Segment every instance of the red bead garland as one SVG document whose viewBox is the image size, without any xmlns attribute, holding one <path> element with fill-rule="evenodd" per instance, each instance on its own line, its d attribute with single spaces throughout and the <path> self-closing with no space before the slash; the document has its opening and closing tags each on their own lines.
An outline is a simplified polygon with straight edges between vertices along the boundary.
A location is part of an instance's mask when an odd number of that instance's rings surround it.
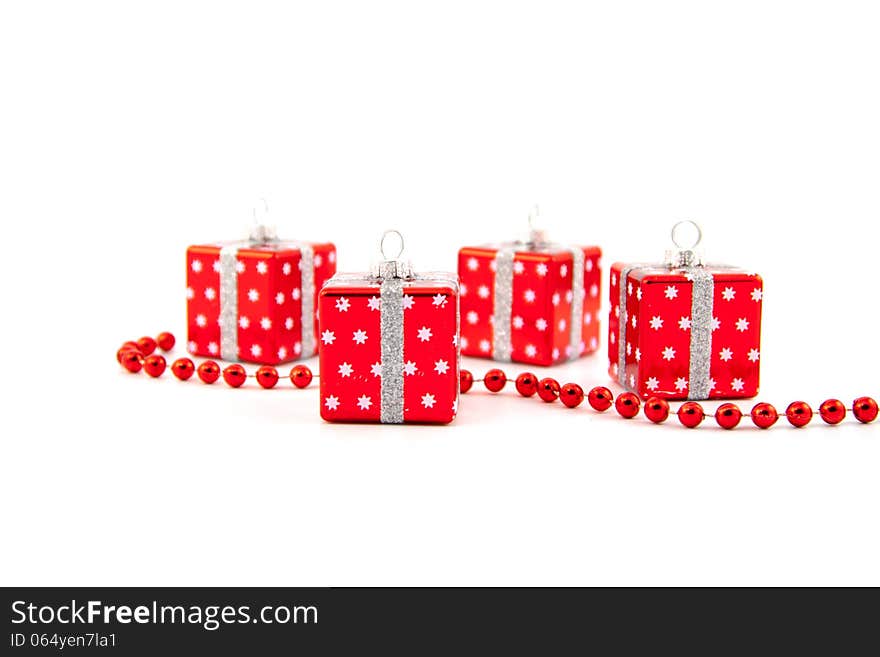
<svg viewBox="0 0 880 657">
<path fill-rule="evenodd" d="M 536 395 L 548 404 L 560 399 L 565 407 L 576 409 L 586 399 L 593 410 L 602 413 L 614 406 L 621 418 L 634 419 L 641 409 L 642 400 L 632 392 L 622 392 L 616 399 L 608 387 L 596 386 L 585 395 L 583 387 L 575 383 L 560 384 L 557 380 L 549 377 L 540 380 L 528 371 L 515 377 L 516 392 L 525 398 Z M 263 389 L 274 388 L 280 379 L 278 369 L 268 365 L 259 367 L 255 374 L 249 375 L 241 364 L 232 364 L 223 369 L 213 360 L 202 361 L 197 367 L 190 358 L 177 358 L 170 366 L 171 371 L 180 381 L 187 381 L 195 374 L 206 384 L 213 384 L 222 376 L 228 385 L 235 388 L 242 386 L 250 375 Z M 173 348 L 176 342 L 172 333 L 162 332 L 155 339 L 145 336 L 136 341 L 126 341 L 116 352 L 117 362 L 130 373 L 144 372 L 154 378 L 161 377 L 168 366 L 163 355 L 156 353 L 157 349 L 167 352 Z M 686 401 L 674 412 L 682 425 L 689 428 L 697 428 L 708 416 L 698 402 Z M 808 425 L 815 415 L 812 407 L 804 401 L 795 401 L 787 406 L 784 416 L 793 427 L 800 428 Z M 817 409 L 820 416 L 827 425 L 837 425 L 845 419 L 848 409 L 840 399 L 825 400 Z M 853 402 L 851 411 L 860 423 L 875 422 L 880 414 L 877 401 L 870 397 L 860 397 Z M 741 423 L 743 413 L 735 403 L 724 403 L 713 413 L 717 424 L 724 429 L 732 430 Z M 779 414 L 773 405 L 761 402 L 755 405 L 749 414 L 756 427 L 767 430 L 778 422 Z M 664 423 L 672 412 L 668 402 L 655 396 L 645 402 L 644 412 L 647 419 L 656 424 Z M 495 368 L 488 371 L 481 381 L 493 393 L 502 392 L 509 378 L 503 370 Z M 300 364 L 293 367 L 288 375 L 291 382 L 296 388 L 307 388 L 315 377 L 307 366 Z M 461 369 L 459 386 L 461 393 L 468 393 L 476 380 L 470 371 Z"/>
</svg>

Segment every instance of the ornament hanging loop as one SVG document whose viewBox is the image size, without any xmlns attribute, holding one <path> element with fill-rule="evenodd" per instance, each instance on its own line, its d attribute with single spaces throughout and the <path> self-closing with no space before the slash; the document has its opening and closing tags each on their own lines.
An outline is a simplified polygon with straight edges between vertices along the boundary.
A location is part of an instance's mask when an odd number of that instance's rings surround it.
<svg viewBox="0 0 880 657">
<path fill-rule="evenodd" d="M 378 280 L 393 279 L 405 279 L 410 280 L 414 278 L 414 274 L 411 264 L 406 261 L 400 260 L 405 248 L 404 238 L 400 232 L 392 229 L 384 232 L 381 238 L 379 246 L 382 257 L 382 262 L 374 264 L 371 270 L 372 277 Z M 386 252 L 386 242 L 390 236 L 396 236 L 399 246 L 396 254 L 392 259 Z"/>
<path fill-rule="evenodd" d="M 539 227 L 538 217 L 540 216 L 539 206 L 536 203 L 528 215 L 529 238 L 528 245 L 531 248 L 538 248 L 546 243 L 546 232 Z"/>
<path fill-rule="evenodd" d="M 699 267 L 703 265 L 703 259 L 701 251 L 697 248 L 702 240 L 702 230 L 696 222 L 686 219 L 675 224 L 671 231 L 671 239 L 676 248 L 666 252 L 666 265 L 671 268 L 688 268 Z"/>
<path fill-rule="evenodd" d="M 268 224 L 269 207 L 266 198 L 260 198 L 263 208 L 261 215 L 258 215 L 258 209 L 255 205 L 252 209 L 253 223 L 250 232 L 249 240 L 256 245 L 264 245 L 269 243 L 278 241 L 277 232 L 277 228 L 273 225 Z"/>
</svg>

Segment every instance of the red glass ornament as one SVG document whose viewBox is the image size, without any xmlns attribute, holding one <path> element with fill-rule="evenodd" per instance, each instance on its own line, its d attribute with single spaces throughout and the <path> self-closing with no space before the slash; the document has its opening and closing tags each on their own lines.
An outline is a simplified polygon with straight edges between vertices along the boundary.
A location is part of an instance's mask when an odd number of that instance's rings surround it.
<svg viewBox="0 0 880 657">
<path fill-rule="evenodd" d="M 665 422 L 668 418 L 670 411 L 670 406 L 666 400 L 655 397 L 650 397 L 645 403 L 645 407 L 644 412 L 647 418 L 652 422 L 659 424 Z"/>
<path fill-rule="evenodd" d="M 257 381 L 263 388 L 268 389 L 273 388 L 277 383 L 279 379 L 278 371 L 273 366 L 261 366 L 256 373 L 256 377 Z"/>
<path fill-rule="evenodd" d="M 724 429 L 731 430 L 738 426 L 742 417 L 742 412 L 736 404 L 730 403 L 725 403 L 718 407 L 715 416 L 718 425 Z"/>
<path fill-rule="evenodd" d="M 878 413 L 878 404 L 873 398 L 867 397 L 860 397 L 854 401 L 853 408 L 853 412 L 859 422 L 866 423 L 870 423 L 877 419 Z"/>
<path fill-rule="evenodd" d="M 175 377 L 180 380 L 185 381 L 191 378 L 195 371 L 195 367 L 193 361 L 188 358 L 181 358 L 174 361 L 171 366 L 171 370 Z"/>
<path fill-rule="evenodd" d="M 632 419 L 638 415 L 641 403 L 639 397 L 633 393 L 629 392 L 624 392 L 615 400 L 615 406 L 618 413 L 625 419 Z"/>
<path fill-rule="evenodd" d="M 174 335 L 169 332 L 162 332 L 157 336 L 156 341 L 159 348 L 163 351 L 170 351 L 175 345 L 176 341 Z"/>
<path fill-rule="evenodd" d="M 500 392 L 505 387 L 507 380 L 506 374 L 501 369 L 492 369 L 485 374 L 484 381 L 485 387 L 492 392 Z"/>
<path fill-rule="evenodd" d="M 549 378 L 544 378 L 538 384 L 538 395 L 544 402 L 551 403 L 558 399 L 560 392 L 560 384 L 555 379 Z"/>
<path fill-rule="evenodd" d="M 698 402 L 689 401 L 682 404 L 677 413 L 678 418 L 682 425 L 688 428 L 695 428 L 701 424 L 705 416 L 702 406 Z"/>
<path fill-rule="evenodd" d="M 762 429 L 767 429 L 774 425 L 778 419 L 778 413 L 774 406 L 768 403 L 759 403 L 752 408 L 751 416 L 753 421 L 756 426 Z"/>
<path fill-rule="evenodd" d="M 197 369 L 197 373 L 200 380 L 207 384 L 212 384 L 217 381 L 220 375 L 220 367 L 216 362 L 209 360 L 201 363 Z"/>
<path fill-rule="evenodd" d="M 301 389 L 308 387 L 311 383 L 313 379 L 313 373 L 306 365 L 295 365 L 290 372 L 290 379 L 294 386 Z"/>
<path fill-rule="evenodd" d="M 144 336 L 137 341 L 137 343 L 143 355 L 146 356 L 151 355 L 155 351 L 156 347 L 156 341 L 152 338 L 148 336 Z"/>
<path fill-rule="evenodd" d="M 585 395 L 581 386 L 575 383 L 567 383 L 562 386 L 560 393 L 560 399 L 565 406 L 569 408 L 576 408 L 583 402 Z"/>
<path fill-rule="evenodd" d="M 820 415 L 824 422 L 831 425 L 837 425 L 845 419 L 847 411 L 846 407 L 843 402 L 837 399 L 829 399 L 822 403 L 819 409 Z"/>
<path fill-rule="evenodd" d="M 145 372 L 152 377 L 158 377 L 162 375 L 166 368 L 166 361 L 164 357 L 156 353 L 145 358 L 143 367 Z"/>
<path fill-rule="evenodd" d="M 118 350 L 116 354 L 117 362 L 121 364 L 123 359 L 124 355 L 130 352 L 133 352 L 139 355 L 139 351 L 134 350 L 127 348 L 123 347 Z"/>
<path fill-rule="evenodd" d="M 786 410 L 786 416 L 790 424 L 798 428 L 804 427 L 812 420 L 813 414 L 812 408 L 805 402 L 801 401 L 797 401 L 790 404 Z"/>
<path fill-rule="evenodd" d="M 473 386 L 474 380 L 473 374 L 468 370 L 462 369 L 460 372 L 460 392 L 463 394 L 469 392 Z"/>
<path fill-rule="evenodd" d="M 247 376 L 244 367 L 238 364 L 232 364 L 223 369 L 223 374 L 224 381 L 230 386 L 234 388 L 238 388 L 244 384 Z"/>
<path fill-rule="evenodd" d="M 532 397 L 537 392 L 538 380 L 534 374 L 528 373 L 522 373 L 517 378 L 515 384 L 517 392 L 524 397 Z"/>
<path fill-rule="evenodd" d="M 142 357 L 139 352 L 132 350 L 127 350 L 123 356 L 121 362 L 122 366 L 131 373 L 139 373 L 143 366 Z"/>
<path fill-rule="evenodd" d="M 605 412 L 614 404 L 614 398 L 612 393 L 607 387 L 594 387 L 588 394 L 588 402 L 593 409 L 599 412 Z"/>
</svg>

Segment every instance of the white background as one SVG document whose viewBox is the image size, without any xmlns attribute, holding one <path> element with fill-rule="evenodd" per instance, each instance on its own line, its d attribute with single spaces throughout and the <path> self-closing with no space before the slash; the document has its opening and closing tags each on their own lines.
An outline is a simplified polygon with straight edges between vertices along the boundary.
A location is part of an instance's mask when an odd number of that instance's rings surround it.
<svg viewBox="0 0 880 657">
<path fill-rule="evenodd" d="M 445 2 L 212 3 L 152 2 L 5 3 L 0 11 L 0 220 L 3 226 L 0 502 L 0 583 L 122 585 L 559 584 L 880 584 L 878 427 L 739 429 L 661 427 L 505 395 L 472 394 L 452 427 L 330 426 L 319 421 L 317 391 L 231 389 L 126 374 L 113 359 L 121 341 L 170 329 L 184 342 L 184 250 L 189 243 L 240 237 L 258 197 L 266 197 L 284 237 L 336 241 L 342 270 L 363 270 L 375 257 L 380 231 L 396 226 L 406 233 L 409 255 L 419 269 L 454 269 L 459 246 L 520 237 L 529 207 L 537 201 L 554 240 L 601 244 L 606 262 L 661 258 L 672 222 L 691 217 L 703 225 L 708 256 L 758 270 L 765 278 L 762 399 L 776 404 L 880 394 L 878 386 L 876 255 L 880 168 L 880 13 L 873 2 L 737 2 L 499 3 Z M 585 385 L 608 384 L 604 354 L 554 372 Z M 491 364 L 468 362 L 479 373 Z"/>
</svg>

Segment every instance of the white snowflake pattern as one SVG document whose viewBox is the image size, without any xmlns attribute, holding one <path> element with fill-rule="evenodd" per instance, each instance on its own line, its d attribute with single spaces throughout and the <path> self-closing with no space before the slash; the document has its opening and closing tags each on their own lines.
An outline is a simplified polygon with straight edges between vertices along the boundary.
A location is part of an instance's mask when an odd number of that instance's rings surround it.
<svg viewBox="0 0 880 657">
<path fill-rule="evenodd" d="M 189 300 L 193 299 L 195 295 L 195 293 L 192 287 L 187 287 L 186 290 L 186 298 Z"/>
<path fill-rule="evenodd" d="M 730 348 L 724 347 L 726 348 L 722 349 L 719 355 L 720 359 L 725 362 L 729 362 L 733 357 L 733 352 Z"/>
<path fill-rule="evenodd" d="M 337 259 L 336 252 L 332 250 L 328 253 L 328 260 L 331 264 L 336 262 L 336 257 Z"/>
<path fill-rule="evenodd" d="M 292 290 L 291 294 L 291 298 L 295 301 L 296 301 L 300 300 L 301 296 L 301 292 L 300 288 L 297 287 Z"/>
<path fill-rule="evenodd" d="M 215 259 L 212 263 L 212 268 L 214 272 L 219 273 L 220 273 L 221 269 L 220 263 L 219 259 Z"/>
<path fill-rule="evenodd" d="M 551 355 L 553 361 L 557 361 L 558 360 L 560 356 L 560 352 L 558 348 L 554 348 Z"/>
<path fill-rule="evenodd" d="M 643 293 L 641 287 L 639 287 L 636 292 L 636 296 L 638 301 L 641 301 L 643 296 Z"/>
<path fill-rule="evenodd" d="M 282 271 L 284 275 L 290 275 L 290 274 L 292 270 L 291 264 L 289 262 L 285 262 L 282 267 Z"/>
<path fill-rule="evenodd" d="M 469 345 L 469 340 L 465 337 L 461 337 L 459 341 L 460 342 L 460 346 L 462 350 L 467 350 Z M 452 339 L 455 340 L 455 338 Z"/>
<path fill-rule="evenodd" d="M 583 321 L 584 325 L 588 325 L 592 324 L 593 318 L 592 319 L 592 314 L 590 312 L 586 312 L 584 315 Z"/>
<path fill-rule="evenodd" d="M 595 266 L 594 263 L 595 262 L 591 259 L 586 259 L 584 265 L 586 273 L 587 272 L 592 272 Z"/>
<path fill-rule="evenodd" d="M 691 329 L 692 325 L 691 319 L 688 317 L 681 317 L 678 323 L 680 329 L 685 331 Z"/>
<path fill-rule="evenodd" d="M 559 320 L 558 327 L 560 332 L 564 332 L 566 330 L 567 326 L 567 320 L 563 318 Z"/>
<path fill-rule="evenodd" d="M 567 275 L 568 271 L 568 267 L 565 263 L 560 266 L 560 276 L 564 279 Z"/>
<path fill-rule="evenodd" d="M 558 292 L 553 294 L 551 299 L 552 303 L 554 306 L 558 306 L 561 300 L 560 294 Z"/>
<path fill-rule="evenodd" d="M 749 328 L 749 321 L 745 318 L 740 318 L 736 323 L 736 327 L 737 331 L 742 332 L 746 332 Z"/>
<path fill-rule="evenodd" d="M 377 362 L 371 365 L 371 374 L 375 377 L 381 377 L 383 368 L 381 362 Z"/>
<path fill-rule="evenodd" d="M 632 347 L 631 343 L 627 342 L 626 345 L 626 350 L 627 356 L 628 356 L 632 354 Z"/>
<path fill-rule="evenodd" d="M 539 318 L 536 322 L 535 326 L 536 326 L 537 330 L 542 332 L 546 330 L 548 325 L 548 322 L 543 318 Z"/>
<path fill-rule="evenodd" d="M 744 381 L 740 378 L 734 378 L 731 383 L 731 389 L 737 392 L 741 392 L 744 389 L 745 385 Z"/>
<path fill-rule="evenodd" d="M 362 396 L 358 398 L 357 405 L 359 409 L 364 410 L 369 410 L 372 405 L 372 401 L 370 397 L 366 395 L 362 395 Z"/>
<path fill-rule="evenodd" d="M 363 330 L 359 329 L 359 330 L 353 332 L 353 340 L 356 344 L 361 345 L 365 344 L 367 340 L 368 336 L 367 332 Z"/>
<path fill-rule="evenodd" d="M 262 275 L 265 275 L 268 271 L 268 267 L 266 263 L 266 262 L 261 260 L 257 263 L 256 268 L 258 273 Z"/>
<path fill-rule="evenodd" d="M 568 290 L 565 295 L 565 298 L 567 303 L 571 303 L 574 299 L 574 295 L 572 291 Z"/>
<path fill-rule="evenodd" d="M 641 352 L 640 348 L 636 348 L 635 354 L 635 358 L 636 362 L 640 362 L 641 360 Z"/>
<path fill-rule="evenodd" d="M 464 284 L 460 284 L 459 289 L 460 296 L 463 297 L 467 296 L 468 292 L 468 286 Z"/>
<path fill-rule="evenodd" d="M 479 263 L 478 258 L 472 257 L 467 260 L 467 266 L 470 271 L 477 271 L 479 268 Z"/>
<path fill-rule="evenodd" d="M 251 288 L 248 292 L 247 294 L 249 301 L 253 302 L 257 302 L 259 300 L 260 296 L 258 290 Z"/>
<path fill-rule="evenodd" d="M 676 379 L 675 384 L 676 389 L 681 392 L 687 389 L 688 385 L 688 381 L 684 377 L 680 377 Z"/>
<path fill-rule="evenodd" d="M 514 316 L 512 319 L 512 324 L 513 328 L 518 330 L 523 328 L 525 323 L 523 318 L 520 316 Z"/>
<path fill-rule="evenodd" d="M 736 291 L 731 287 L 726 287 L 722 293 L 722 298 L 726 301 L 730 302 L 734 299 L 736 295 Z"/>
<path fill-rule="evenodd" d="M 527 303 L 532 303 L 536 300 L 536 295 L 535 291 L 531 289 L 527 289 L 524 294 L 524 298 Z"/>
<path fill-rule="evenodd" d="M 474 311 L 469 311 L 466 316 L 467 322 L 472 325 L 476 325 L 479 320 L 479 314 Z"/>
<path fill-rule="evenodd" d="M 751 293 L 751 299 L 756 302 L 760 302 L 763 298 L 763 291 L 759 288 L 754 288 Z"/>
<path fill-rule="evenodd" d="M 758 349 L 752 348 L 748 353 L 748 360 L 752 362 L 758 362 L 760 358 L 760 353 Z"/>
<path fill-rule="evenodd" d="M 434 369 L 436 373 L 441 375 L 446 374 L 449 370 L 449 365 L 447 361 L 441 359 L 436 362 L 435 363 Z"/>
<path fill-rule="evenodd" d="M 423 325 L 418 331 L 418 337 L 421 342 L 426 342 L 430 341 L 433 336 L 431 329 Z"/>
<path fill-rule="evenodd" d="M 486 341 L 485 339 L 480 341 L 479 346 L 480 351 L 484 353 L 489 353 L 491 350 L 491 344 L 487 339 Z"/>
<path fill-rule="evenodd" d="M 341 377 L 346 378 L 350 377 L 354 370 L 351 364 L 347 362 L 344 362 L 339 365 L 338 373 Z"/>
<path fill-rule="evenodd" d="M 214 300 L 216 297 L 216 292 L 214 288 L 212 287 L 207 287 L 204 292 L 204 295 L 207 300 Z"/>
<path fill-rule="evenodd" d="M 324 345 L 330 345 L 334 344 L 336 337 L 334 332 L 329 330 L 324 330 L 322 334 L 322 341 Z"/>
<path fill-rule="evenodd" d="M 367 305 L 370 311 L 375 311 L 380 310 L 381 306 L 381 298 L 374 296 L 367 300 Z"/>
<path fill-rule="evenodd" d="M 539 263 L 536 267 L 536 271 L 537 275 L 543 277 L 544 275 L 545 277 L 548 272 L 548 268 L 546 264 L 544 263 Z"/>
<path fill-rule="evenodd" d="M 427 409 L 431 409 L 434 407 L 436 400 L 434 394 L 427 393 L 421 397 L 421 402 L 423 407 Z"/>
<path fill-rule="evenodd" d="M 412 361 L 407 361 L 403 367 L 403 371 L 405 375 L 410 376 L 415 375 L 418 370 L 416 363 Z"/>
<path fill-rule="evenodd" d="M 636 329 L 638 324 L 636 315 L 633 315 L 631 318 L 631 324 L 633 329 Z"/>
<path fill-rule="evenodd" d="M 250 321 L 248 317 L 243 315 L 239 317 L 239 319 L 238 323 L 241 329 L 248 329 L 250 325 Z"/>
<path fill-rule="evenodd" d="M 279 360 L 285 360 L 287 357 L 288 352 L 286 348 L 284 347 L 280 347 L 277 352 L 277 356 Z"/>
<path fill-rule="evenodd" d="M 647 389 L 653 392 L 659 387 L 659 380 L 655 377 L 651 377 L 646 380 L 645 385 Z"/>
<path fill-rule="evenodd" d="M 487 299 L 490 295 L 490 291 L 488 287 L 483 285 L 478 288 L 477 293 L 479 297 L 483 299 Z"/>
<path fill-rule="evenodd" d="M 721 328 L 721 322 L 718 318 L 714 317 L 711 319 L 712 329 L 713 332 Z"/>
<path fill-rule="evenodd" d="M 350 309 L 351 304 L 349 299 L 345 297 L 339 297 L 336 301 L 335 308 L 340 312 L 346 312 Z"/>
<path fill-rule="evenodd" d="M 650 325 L 653 330 L 660 330 L 664 324 L 664 320 L 659 316 L 654 316 L 650 321 Z"/>
<path fill-rule="evenodd" d="M 194 341 L 189 341 L 187 345 L 187 349 L 189 353 L 194 353 L 198 350 L 198 346 L 196 342 Z"/>
<path fill-rule="evenodd" d="M 404 295 L 402 301 L 402 306 L 404 310 L 412 309 L 415 303 L 415 299 L 409 295 Z"/>
<path fill-rule="evenodd" d="M 267 331 L 271 329 L 272 325 L 272 321 L 267 317 L 263 317 L 260 321 L 260 327 Z"/>
<path fill-rule="evenodd" d="M 337 396 L 330 395 L 325 399 L 324 404 L 327 409 L 333 411 L 337 410 L 339 406 L 339 400 Z"/>
<path fill-rule="evenodd" d="M 293 351 L 294 349 L 294 354 L 298 356 L 302 353 L 302 346 L 301 342 L 296 342 L 295 341 Z"/>
<path fill-rule="evenodd" d="M 514 273 L 517 274 L 521 274 L 525 271 L 524 263 L 520 261 L 515 261 L 513 267 Z"/>
<path fill-rule="evenodd" d="M 241 260 L 236 260 L 236 271 L 238 274 L 242 274 L 246 271 L 246 267 L 245 263 Z"/>
<path fill-rule="evenodd" d="M 287 317 L 285 320 L 284 325 L 287 330 L 292 330 L 294 325 L 294 321 L 292 317 Z"/>
<path fill-rule="evenodd" d="M 597 298 L 599 295 L 599 287 L 597 284 L 593 284 L 590 288 L 590 294 L 591 298 Z"/>
<path fill-rule="evenodd" d="M 663 350 L 663 355 L 664 360 L 670 361 L 674 359 L 676 355 L 676 351 L 673 347 L 669 346 Z"/>
<path fill-rule="evenodd" d="M 205 327 L 207 323 L 207 319 L 204 314 L 200 314 L 196 315 L 195 320 L 196 324 L 200 327 Z"/>
<path fill-rule="evenodd" d="M 253 344 L 250 349 L 251 355 L 256 358 L 259 358 L 262 354 L 262 347 L 258 344 Z"/>
<path fill-rule="evenodd" d="M 525 352 L 526 356 L 531 358 L 536 356 L 537 352 L 537 348 L 532 344 L 528 344 L 525 348 Z"/>
<path fill-rule="evenodd" d="M 315 254 L 313 258 L 313 265 L 316 269 L 317 268 L 321 267 L 323 264 L 323 258 L 321 254 Z"/>
<path fill-rule="evenodd" d="M 203 263 L 199 259 L 194 259 L 191 264 L 191 268 L 194 273 L 200 273 L 203 269 Z"/>
<path fill-rule="evenodd" d="M 432 304 L 436 307 L 445 307 L 447 303 L 447 296 L 443 294 L 438 294 L 433 297 Z"/>
<path fill-rule="evenodd" d="M 632 282 L 629 282 L 627 286 L 627 292 L 628 296 L 632 296 L 634 289 Z"/>
<path fill-rule="evenodd" d="M 277 305 L 282 305 L 285 301 L 285 295 L 281 292 L 280 292 L 276 294 L 275 300 Z"/>
<path fill-rule="evenodd" d="M 666 299 L 671 300 L 678 298 L 678 289 L 674 285 L 670 285 L 666 287 L 665 292 Z"/>
<path fill-rule="evenodd" d="M 217 343 L 212 341 L 213 342 L 209 342 L 208 347 L 209 354 L 216 355 L 219 353 L 219 347 Z"/>
</svg>

